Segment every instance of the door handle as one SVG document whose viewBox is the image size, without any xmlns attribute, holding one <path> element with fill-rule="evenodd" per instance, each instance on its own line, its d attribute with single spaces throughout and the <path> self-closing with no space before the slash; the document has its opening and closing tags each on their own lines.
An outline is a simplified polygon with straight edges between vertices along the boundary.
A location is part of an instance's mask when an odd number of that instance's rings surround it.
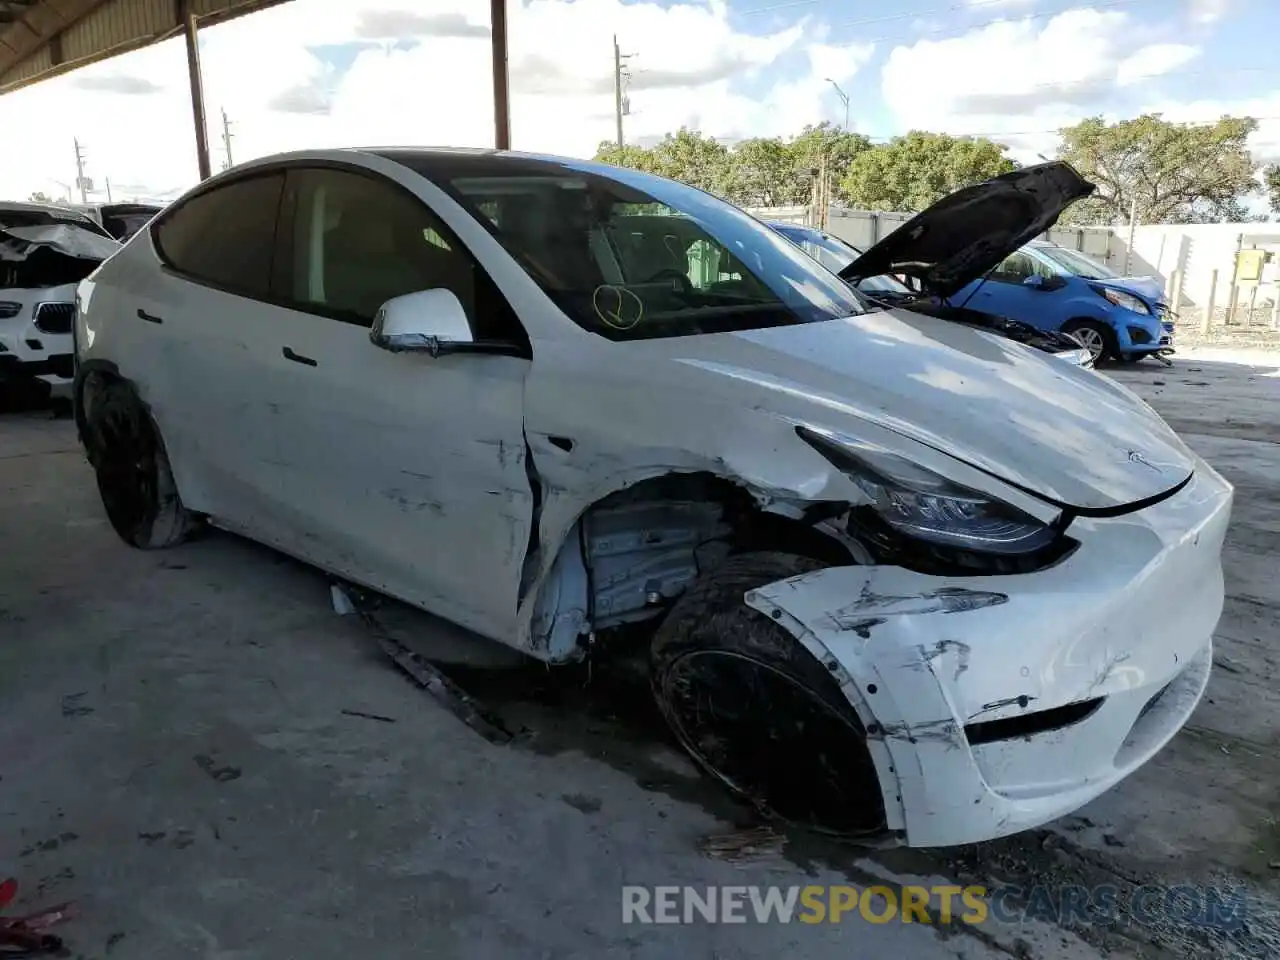
<svg viewBox="0 0 1280 960">
<path fill-rule="evenodd" d="M 151 314 L 140 308 L 136 311 L 139 319 L 155 324 L 161 324 L 165 321 L 161 317 Z"/>
<path fill-rule="evenodd" d="M 282 348 L 282 355 L 287 359 L 307 366 L 314 367 L 318 365 L 316 360 L 298 353 L 288 346 Z"/>
</svg>

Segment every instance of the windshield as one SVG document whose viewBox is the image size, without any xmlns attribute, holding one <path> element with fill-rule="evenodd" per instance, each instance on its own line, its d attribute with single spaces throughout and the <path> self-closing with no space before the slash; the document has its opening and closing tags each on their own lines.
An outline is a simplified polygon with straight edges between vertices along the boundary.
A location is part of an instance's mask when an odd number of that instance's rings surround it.
<svg viewBox="0 0 1280 960">
<path fill-rule="evenodd" d="M 837 273 L 860 256 L 862 252 L 839 238 L 814 228 L 788 224 L 775 224 L 774 229 L 795 243 L 806 253 L 833 273 Z M 904 284 L 890 276 L 883 275 L 863 279 L 857 283 L 857 289 L 870 295 L 887 294 L 902 296 L 913 296 L 912 291 Z"/>
<path fill-rule="evenodd" d="M 568 161 L 508 156 L 422 154 L 389 152 L 385 155 L 424 174 L 470 211 L 570 318 L 586 329 L 615 340 L 682 336 L 821 321 L 865 312 L 865 308 L 846 284 L 815 264 L 790 243 L 741 210 L 702 191 L 653 175 Z"/>
<path fill-rule="evenodd" d="M 1063 272 L 1086 279 L 1097 280 L 1117 279 L 1120 275 L 1085 254 L 1062 247 L 1045 245 L 1037 245 L 1031 248 L 1038 254 L 1049 261 Z"/>
</svg>

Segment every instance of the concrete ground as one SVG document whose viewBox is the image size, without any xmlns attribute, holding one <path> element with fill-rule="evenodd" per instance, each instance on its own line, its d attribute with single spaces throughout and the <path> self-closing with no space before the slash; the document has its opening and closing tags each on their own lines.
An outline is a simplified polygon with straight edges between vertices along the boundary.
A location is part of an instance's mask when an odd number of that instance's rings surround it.
<svg viewBox="0 0 1280 960">
<path fill-rule="evenodd" d="M 60 929 L 74 955 L 93 958 L 408 957 L 774 958 L 787 952 L 810 958 L 1079 957 L 1113 955 L 1234 957 L 1276 946 L 1280 858 L 1277 657 L 1280 551 L 1280 355 L 1233 352 L 1107 370 L 1148 398 L 1193 445 L 1237 485 L 1237 506 L 1226 555 L 1228 597 L 1209 694 L 1189 726 L 1154 762 L 1073 818 L 1010 840 L 957 850 L 861 852 L 794 835 L 772 855 L 735 863 L 704 853 L 703 840 L 751 824 L 751 816 L 700 776 L 669 742 L 642 692 L 616 676 L 548 672 L 422 614 L 397 609 L 386 619 L 394 634 L 440 661 L 519 734 L 511 745 L 489 744 L 389 665 L 357 618 L 334 615 L 323 576 L 257 545 L 217 532 L 173 552 L 143 553 L 124 548 L 109 530 L 69 422 L 32 413 L 0 415 L 0 876 L 17 876 L 23 897 L 13 912 L 74 898 L 80 915 Z M 1115 930 L 1050 916 L 978 926 L 889 923 L 639 926 L 620 922 L 623 884 L 904 884 L 918 879 L 986 885 L 1115 887 L 1123 898 L 1143 883 L 1182 883 L 1247 893 L 1248 912 L 1232 930 L 1197 927 L 1159 913 Z"/>
</svg>

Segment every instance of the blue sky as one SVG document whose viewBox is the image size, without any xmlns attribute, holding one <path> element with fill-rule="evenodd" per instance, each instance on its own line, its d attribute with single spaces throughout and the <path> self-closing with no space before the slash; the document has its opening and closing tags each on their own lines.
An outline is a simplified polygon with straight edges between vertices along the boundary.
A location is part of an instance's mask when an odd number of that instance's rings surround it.
<svg viewBox="0 0 1280 960">
<path fill-rule="evenodd" d="M 686 124 L 723 139 L 796 133 L 807 123 L 844 121 L 844 107 L 826 78 L 833 77 L 850 96 L 849 125 L 880 139 L 918 128 L 994 136 L 1024 160 L 1055 149 L 1055 129 L 1096 113 L 1115 120 L 1152 109 L 1186 122 L 1244 113 L 1267 118 L 1253 145 L 1259 157 L 1280 158 L 1280 67 L 1274 52 L 1280 19 L 1277 0 L 896 0 L 509 0 L 514 144 L 529 149 L 583 156 L 613 134 L 612 35 L 632 57 L 627 139 L 644 143 Z M 202 33 L 202 57 L 213 144 L 219 148 L 223 109 L 232 122 L 234 160 L 298 147 L 368 143 L 489 144 L 492 134 L 487 0 L 298 0 Z M 192 183 L 195 168 L 182 41 L 169 41 L 0 98 L 0 127 L 31 131 L 18 143 L 0 144 L 0 190 L 6 195 L 40 190 L 56 194 L 73 176 L 70 136 L 87 144 L 92 172 L 101 183 L 109 175 L 120 193 L 171 193 Z"/>
</svg>

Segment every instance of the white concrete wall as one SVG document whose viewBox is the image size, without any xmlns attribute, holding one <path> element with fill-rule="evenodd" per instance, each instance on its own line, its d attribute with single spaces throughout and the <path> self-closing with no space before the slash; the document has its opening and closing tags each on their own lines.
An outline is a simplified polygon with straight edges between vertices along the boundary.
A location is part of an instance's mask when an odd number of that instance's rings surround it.
<svg viewBox="0 0 1280 960">
<path fill-rule="evenodd" d="M 1128 273 L 1159 276 L 1171 292 L 1175 271 L 1181 271 L 1181 302 L 1178 308 L 1183 312 L 1202 310 L 1208 305 L 1215 269 L 1218 281 L 1212 297 L 1216 308 L 1225 308 L 1230 304 L 1237 252 L 1242 249 L 1265 249 L 1280 252 L 1280 223 L 1217 223 L 1181 225 L 1159 224 L 1136 227 Z M 1112 239 L 1110 265 L 1123 271 L 1128 251 L 1128 230 L 1118 229 Z M 1264 282 L 1257 290 L 1257 302 L 1274 302 L 1276 295 L 1274 282 Z M 1241 289 L 1243 307 L 1253 292 L 1253 284 L 1243 284 Z"/>
</svg>

